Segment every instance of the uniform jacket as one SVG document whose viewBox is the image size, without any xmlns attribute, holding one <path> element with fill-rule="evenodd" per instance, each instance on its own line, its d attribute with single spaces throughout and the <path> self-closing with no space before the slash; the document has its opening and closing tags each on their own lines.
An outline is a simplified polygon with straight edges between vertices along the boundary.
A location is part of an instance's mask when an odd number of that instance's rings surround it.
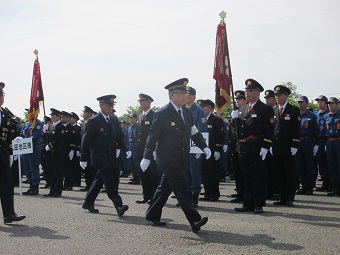
<svg viewBox="0 0 340 255">
<path fill-rule="evenodd" d="M 174 168 L 181 169 L 189 169 L 189 168 L 190 137 L 197 146 L 203 150 L 207 146 L 201 133 L 194 131 L 196 129 L 193 123 L 193 118 L 191 112 L 186 107 L 182 107 L 183 114 L 185 120 L 185 124 L 170 101 L 169 103 L 155 112 L 153 122 L 151 126 L 149 135 L 147 139 L 144 155 L 144 158 L 151 160 L 153 158 L 152 153 L 155 150 L 157 141 L 157 155 L 159 160 L 159 164 L 162 169 L 170 169 Z"/>
<path fill-rule="evenodd" d="M 0 114 L 1 114 L 0 135 L 0 150 L 1 162 L 5 165 L 10 165 L 9 159 L 9 155 L 13 154 L 12 153 L 12 140 L 16 137 L 12 137 L 9 129 L 10 127 L 10 118 L 9 113 L 5 109 L 1 107 Z"/>
<path fill-rule="evenodd" d="M 65 127 L 60 121 L 56 126 L 52 126 L 52 135 L 50 143 L 49 141 L 49 146 L 51 150 L 51 155 L 53 155 L 53 157 L 62 158 L 64 158 L 65 154 L 64 149 L 64 141 L 65 131 Z"/>
<path fill-rule="evenodd" d="M 33 146 L 36 145 L 42 145 L 43 141 L 43 135 L 42 137 L 43 127 L 41 121 L 38 119 L 36 119 L 35 126 L 32 128 L 29 122 L 26 122 L 22 130 L 22 132 L 21 136 L 24 138 L 28 138 L 32 137 Z"/>
<path fill-rule="evenodd" d="M 202 108 L 198 106 L 198 105 L 194 103 L 189 109 L 191 112 L 193 116 L 194 123 L 197 128 L 200 132 L 207 132 L 207 122 L 205 114 Z"/>
<path fill-rule="evenodd" d="M 151 125 L 154 117 L 154 112 L 151 108 L 150 111 L 145 115 L 143 119 L 140 116 L 139 123 L 138 121 L 139 126 L 138 130 L 139 132 L 138 136 L 137 151 L 137 155 L 139 158 L 143 158 L 144 150 L 147 138 L 149 134 Z"/>
<path fill-rule="evenodd" d="M 318 144 L 319 146 L 320 134 L 320 128 L 317 120 L 317 116 L 314 113 L 307 110 L 304 114 L 300 116 L 301 120 L 301 124 L 300 139 L 307 139 L 305 138 L 312 139 L 314 142 L 314 144 Z"/>
<path fill-rule="evenodd" d="M 76 151 L 80 151 L 81 135 L 81 130 L 80 126 L 76 125 L 78 124 L 74 125 L 68 124 L 70 125 L 69 132 L 69 142 L 70 150 L 74 150 L 76 153 Z"/>
<path fill-rule="evenodd" d="M 300 123 L 301 121 L 299 108 L 288 103 L 287 104 L 280 118 L 279 111 L 279 106 L 274 107 L 274 114 L 275 124 L 273 145 L 272 150 L 273 148 L 273 154 L 291 154 L 291 147 L 298 148 L 300 140 Z"/>
<path fill-rule="evenodd" d="M 87 162 L 91 161 L 93 167 L 98 168 L 111 168 L 116 166 L 117 162 L 116 156 L 116 152 L 117 146 L 127 152 L 127 144 L 125 143 L 124 136 L 120 127 L 117 117 L 111 115 L 109 124 L 105 119 L 101 113 L 100 113 L 95 116 L 91 118 L 87 124 L 86 123 L 85 131 L 82 137 L 81 152 L 81 156 L 80 161 Z"/>
<path fill-rule="evenodd" d="M 258 100 L 252 108 L 248 114 L 248 110 L 249 104 L 246 104 L 240 107 L 239 112 L 239 117 L 237 121 L 237 127 L 240 150 L 241 153 L 251 153 L 260 152 L 261 148 L 265 148 L 269 149 L 272 144 L 273 139 L 274 123 L 274 115 L 273 108 L 263 103 L 262 101 Z"/>
<path fill-rule="evenodd" d="M 207 125 L 209 136 L 209 144 L 208 146 L 213 154 L 216 151 L 221 152 L 224 142 L 224 127 L 223 120 L 219 117 L 211 113 L 207 121 Z"/>
<path fill-rule="evenodd" d="M 330 112 L 324 115 L 323 119 L 322 138 L 323 136 L 325 140 L 328 138 L 340 138 L 340 111 L 335 112 L 337 113 L 331 114 Z"/>
</svg>

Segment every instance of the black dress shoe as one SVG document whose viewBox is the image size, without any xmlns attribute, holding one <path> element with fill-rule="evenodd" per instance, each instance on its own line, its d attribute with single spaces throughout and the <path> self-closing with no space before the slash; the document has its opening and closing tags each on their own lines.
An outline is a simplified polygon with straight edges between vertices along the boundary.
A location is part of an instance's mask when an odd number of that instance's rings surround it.
<svg viewBox="0 0 340 255">
<path fill-rule="evenodd" d="M 239 195 L 237 194 L 232 194 L 231 197 L 235 197 L 235 198 Z"/>
<path fill-rule="evenodd" d="M 51 193 L 47 193 L 49 194 L 44 194 L 45 197 L 52 197 L 54 195 Z"/>
<path fill-rule="evenodd" d="M 118 216 L 120 217 L 124 215 L 125 212 L 129 209 L 128 205 L 124 205 L 120 207 L 119 206 L 116 208 Z"/>
<path fill-rule="evenodd" d="M 145 198 L 141 200 L 137 200 L 134 202 L 142 204 L 144 203 L 146 203 L 150 200 L 149 199 L 145 199 Z"/>
<path fill-rule="evenodd" d="M 264 212 L 262 207 L 255 207 L 254 212 L 256 214 L 260 214 Z"/>
<path fill-rule="evenodd" d="M 210 201 L 210 196 L 209 198 L 207 197 L 203 197 L 199 198 L 199 200 L 204 201 Z"/>
<path fill-rule="evenodd" d="M 133 180 L 133 181 L 128 182 L 128 184 L 131 184 L 136 185 L 140 184 L 140 181 Z"/>
<path fill-rule="evenodd" d="M 239 208 L 235 208 L 233 209 L 237 212 L 250 212 L 255 210 L 252 208 L 245 207 L 241 207 Z"/>
<path fill-rule="evenodd" d="M 202 218 L 198 221 L 194 222 L 191 226 L 193 232 L 195 232 L 199 231 L 201 227 L 207 223 L 208 219 L 207 217 L 204 217 Z"/>
<path fill-rule="evenodd" d="M 286 205 L 287 202 L 279 200 L 280 201 L 277 201 L 273 202 L 273 205 Z"/>
<path fill-rule="evenodd" d="M 288 206 L 293 206 L 294 205 L 293 201 L 287 201 L 286 204 Z"/>
<path fill-rule="evenodd" d="M 53 197 L 61 197 L 61 194 L 59 194 L 55 193 L 54 195 L 53 193 Z"/>
<path fill-rule="evenodd" d="M 87 210 L 91 213 L 99 213 L 99 210 L 95 208 L 93 208 L 95 207 L 86 203 L 85 202 L 82 206 L 83 209 Z"/>
<path fill-rule="evenodd" d="M 42 187 L 40 187 L 46 189 L 50 187 L 48 184 L 46 184 Z"/>
<path fill-rule="evenodd" d="M 87 187 L 79 189 L 79 191 L 88 191 L 89 189 L 89 187 Z"/>
<path fill-rule="evenodd" d="M 73 187 L 68 187 L 67 186 L 66 191 L 72 191 L 73 189 Z"/>
<path fill-rule="evenodd" d="M 212 197 L 208 200 L 211 201 L 218 201 L 219 198 L 216 197 Z"/>
<path fill-rule="evenodd" d="M 163 221 L 157 220 L 147 220 L 149 221 L 156 225 L 157 226 L 164 226 L 167 224 Z"/>
<path fill-rule="evenodd" d="M 6 224 L 10 223 L 14 221 L 20 221 L 26 218 L 26 216 L 18 216 L 17 214 L 13 214 L 11 215 L 10 215 L 6 217 L 4 217 L 4 224 Z"/>
<path fill-rule="evenodd" d="M 236 199 L 232 199 L 231 198 L 230 203 L 236 203 L 243 202 L 243 199 L 235 198 Z"/>
</svg>

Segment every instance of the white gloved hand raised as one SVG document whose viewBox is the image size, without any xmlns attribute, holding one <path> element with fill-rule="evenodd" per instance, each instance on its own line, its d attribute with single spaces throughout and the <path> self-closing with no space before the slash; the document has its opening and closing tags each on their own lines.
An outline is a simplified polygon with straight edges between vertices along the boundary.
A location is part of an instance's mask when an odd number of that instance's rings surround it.
<svg viewBox="0 0 340 255">
<path fill-rule="evenodd" d="M 131 151 L 127 151 L 126 153 L 126 157 L 127 159 L 131 157 L 132 155 Z"/>
<path fill-rule="evenodd" d="M 218 161 L 220 157 L 220 152 L 216 151 L 215 150 L 214 155 L 215 161 Z"/>
<path fill-rule="evenodd" d="M 199 159 L 201 155 L 201 153 L 196 153 L 195 155 L 196 159 Z"/>
<path fill-rule="evenodd" d="M 143 172 L 145 172 L 147 168 L 148 168 L 150 164 L 150 160 L 148 159 L 144 159 L 144 157 L 140 163 L 140 167 Z"/>
<path fill-rule="evenodd" d="M 318 145 L 315 145 L 313 149 L 313 157 L 317 154 L 319 147 Z"/>
<path fill-rule="evenodd" d="M 273 155 L 273 150 L 271 146 L 269 149 L 270 154 Z"/>
<path fill-rule="evenodd" d="M 209 159 L 211 155 L 211 150 L 207 147 L 203 149 L 204 152 L 206 156 L 206 159 Z"/>
<path fill-rule="evenodd" d="M 120 149 L 116 149 L 116 158 L 118 158 L 120 154 Z"/>
<path fill-rule="evenodd" d="M 157 159 L 157 155 L 156 151 L 153 151 L 153 158 L 155 162 Z"/>
<path fill-rule="evenodd" d="M 265 160 L 266 156 L 268 152 L 268 149 L 264 148 L 261 148 L 261 150 L 259 156 L 262 156 L 262 160 Z"/>
<path fill-rule="evenodd" d="M 71 150 L 69 153 L 69 159 L 72 160 L 74 156 L 74 150 Z"/>
<path fill-rule="evenodd" d="M 226 153 L 228 149 L 228 145 L 223 145 L 223 149 L 224 153 Z"/>
<path fill-rule="evenodd" d="M 50 151 L 50 149 L 49 145 L 46 145 L 45 149 L 47 153 L 47 151 Z"/>
<path fill-rule="evenodd" d="M 291 147 L 291 155 L 293 156 L 297 153 L 298 149 L 293 147 Z"/>
<path fill-rule="evenodd" d="M 10 155 L 9 157 L 10 163 L 10 167 L 12 167 L 13 163 L 13 155 Z"/>
<path fill-rule="evenodd" d="M 239 117 L 239 112 L 237 110 L 233 110 L 231 113 L 232 120 L 233 119 L 235 119 Z"/>
<path fill-rule="evenodd" d="M 80 165 L 83 170 L 85 170 L 85 169 L 87 166 L 87 162 L 84 162 L 80 161 Z"/>
</svg>

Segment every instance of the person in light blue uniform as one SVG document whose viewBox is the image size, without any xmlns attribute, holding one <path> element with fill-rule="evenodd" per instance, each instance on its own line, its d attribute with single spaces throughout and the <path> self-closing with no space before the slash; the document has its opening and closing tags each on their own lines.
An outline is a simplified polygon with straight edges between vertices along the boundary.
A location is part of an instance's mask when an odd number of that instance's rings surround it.
<svg viewBox="0 0 340 255">
<path fill-rule="evenodd" d="M 332 186 L 332 191 L 327 193 L 328 196 L 340 196 L 340 119 L 339 100 L 334 97 L 330 97 L 327 102 L 330 112 L 326 114 L 323 119 L 322 137 L 326 140 L 326 148 L 328 164 L 330 170 Z"/>
<path fill-rule="evenodd" d="M 22 138 L 32 138 L 33 146 L 33 153 L 25 154 L 23 158 L 24 160 L 25 169 L 27 178 L 30 180 L 30 188 L 22 194 L 26 195 L 35 195 L 39 194 L 40 175 L 39 171 L 39 167 L 41 160 L 41 152 L 42 148 L 43 140 L 42 136 L 43 126 L 40 120 L 36 119 L 34 127 L 32 127 L 30 123 L 26 122 L 22 130 L 21 135 Z"/>
<path fill-rule="evenodd" d="M 300 111 L 301 124 L 300 137 L 300 141 L 298 149 L 296 156 L 296 163 L 301 184 L 302 184 L 302 189 L 297 191 L 297 194 L 303 194 L 312 195 L 314 186 L 316 181 L 316 174 L 315 162 L 313 159 L 317 152 L 319 147 L 320 133 L 320 129 L 318 124 L 316 115 L 310 111 L 307 110 L 309 99 L 305 96 L 300 96 L 297 100 Z"/>
<path fill-rule="evenodd" d="M 317 187 L 316 190 L 319 191 L 331 191 L 331 180 L 327 162 L 327 155 L 325 149 L 326 142 L 325 140 L 321 138 L 320 140 L 320 144 L 319 149 L 316 155 L 317 161 L 318 170 L 321 177 L 322 183 L 321 187 Z M 328 98 L 322 95 L 319 96 L 319 97 L 314 100 L 318 103 L 319 110 L 316 114 L 321 133 L 322 133 L 323 123 L 323 118 L 325 114 L 329 113 L 329 108 L 328 110 L 327 104 Z"/>
<path fill-rule="evenodd" d="M 187 174 L 187 178 L 191 193 L 192 193 L 192 202 L 194 207 L 198 207 L 198 200 L 199 194 L 201 190 L 201 176 L 202 162 L 202 158 L 201 154 L 196 154 L 190 153 L 190 170 Z M 207 132 L 207 123 L 205 114 L 203 110 L 195 103 L 196 95 L 196 90 L 192 87 L 187 86 L 188 94 L 186 101 L 186 106 L 191 112 L 193 116 L 194 124 L 199 132 Z"/>
</svg>

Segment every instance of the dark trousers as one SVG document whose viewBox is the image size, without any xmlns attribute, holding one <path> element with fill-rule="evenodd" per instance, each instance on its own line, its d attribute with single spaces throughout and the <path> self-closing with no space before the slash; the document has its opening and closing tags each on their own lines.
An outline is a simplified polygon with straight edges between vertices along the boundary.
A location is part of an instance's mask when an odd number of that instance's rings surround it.
<svg viewBox="0 0 340 255">
<path fill-rule="evenodd" d="M 231 155 L 231 162 L 235 179 L 236 189 L 237 194 L 237 198 L 243 200 L 244 198 L 244 181 L 241 169 L 240 168 L 238 158 L 238 154 L 235 150 Z"/>
<path fill-rule="evenodd" d="M 212 154 L 212 156 L 208 159 L 203 158 L 202 169 L 202 182 L 204 187 L 205 195 L 204 195 L 206 199 L 214 198 L 219 199 L 220 195 L 219 186 L 219 161 L 220 160 L 216 161 Z"/>
<path fill-rule="evenodd" d="M 277 171 L 275 171 L 275 164 L 273 156 L 268 151 L 266 158 L 265 167 L 266 179 L 266 183 L 267 191 L 266 193 L 267 197 L 272 198 L 273 194 L 279 194 L 279 189 L 280 191 L 279 184 L 279 180 Z"/>
<path fill-rule="evenodd" d="M 1 156 L 0 159 L 0 192 L 1 204 L 4 218 L 10 215 L 15 213 L 14 210 L 14 190 L 11 176 L 9 162 L 1 162 Z"/>
<path fill-rule="evenodd" d="M 153 198 L 151 204 L 147 210 L 146 215 L 146 220 L 160 220 L 162 212 L 162 209 L 167 201 L 170 194 L 173 191 L 176 197 L 181 208 L 190 224 L 192 224 L 197 221 L 201 219 L 201 217 L 197 210 L 193 207 L 190 193 L 188 185 L 186 180 L 185 173 L 185 169 L 168 169 L 162 168 L 164 173 L 161 180 L 160 184 L 157 189 Z"/>
<path fill-rule="evenodd" d="M 294 169 L 295 167 L 294 162 L 294 158 L 292 155 L 288 154 L 284 154 L 280 155 L 274 155 L 275 167 L 277 171 L 279 177 L 280 187 L 280 200 L 284 202 L 289 201 L 294 201 L 296 186 L 295 182 Z"/>
<path fill-rule="evenodd" d="M 73 166 L 72 162 L 67 155 L 67 156 L 64 161 L 64 188 L 72 188 L 73 186 Z"/>
<path fill-rule="evenodd" d="M 63 163 L 65 159 L 63 157 L 59 156 L 57 156 L 55 152 L 53 153 L 51 153 L 51 157 L 50 158 L 51 162 L 51 166 L 50 181 L 49 180 L 50 186 L 50 193 L 52 194 L 56 194 L 61 195 L 63 187 L 63 168 L 64 164 Z"/>
<path fill-rule="evenodd" d="M 92 184 L 86 196 L 85 197 L 85 203 L 86 203 L 93 206 L 96 199 L 104 183 L 106 190 L 106 192 L 108 196 L 113 203 L 116 208 L 122 206 L 122 201 L 121 197 L 118 193 L 119 177 L 119 169 L 117 168 L 103 167 L 102 168 L 98 168 L 98 171 Z"/>
<path fill-rule="evenodd" d="M 90 164 L 90 162 L 88 162 L 88 166 L 85 169 L 85 179 L 86 187 L 90 187 L 94 181 L 95 177 L 97 173 L 98 172 L 96 168 L 92 167 Z"/>
<path fill-rule="evenodd" d="M 73 185 L 76 186 L 81 186 L 81 170 L 82 170 L 79 164 L 79 156 L 78 158 L 75 154 L 72 160 L 71 159 L 72 176 Z"/>
<path fill-rule="evenodd" d="M 336 192 L 340 192 L 340 140 L 333 141 L 329 140 L 328 140 L 326 144 L 326 147 L 328 162 L 329 167 L 331 176 L 331 181 L 333 186 L 339 190 Z"/>
<path fill-rule="evenodd" d="M 144 199 L 147 200 L 152 199 L 157 188 L 159 184 L 159 179 L 157 171 L 157 166 L 154 160 L 151 160 L 150 164 L 146 171 L 141 173 L 141 177 L 143 194 Z"/>
<path fill-rule="evenodd" d="M 328 167 L 327 158 L 327 154 L 325 150 L 325 143 L 322 143 L 319 147 L 318 151 L 316 155 L 317 160 L 318 170 L 322 180 L 325 181 L 330 181 L 330 173 Z"/>
<path fill-rule="evenodd" d="M 258 152 L 254 153 L 241 153 L 238 155 L 238 159 L 240 167 L 244 181 L 244 201 L 243 206 L 247 208 L 262 207 L 265 200 L 265 194 L 264 190 L 266 189 L 265 181 L 264 162 Z"/>
<path fill-rule="evenodd" d="M 310 139 L 303 139 L 302 141 L 301 139 L 299 146 L 296 156 L 295 156 L 298 173 L 299 178 L 300 182 L 304 185 L 308 183 L 315 182 L 315 162 L 313 158 L 313 154 L 314 140 Z"/>
</svg>

